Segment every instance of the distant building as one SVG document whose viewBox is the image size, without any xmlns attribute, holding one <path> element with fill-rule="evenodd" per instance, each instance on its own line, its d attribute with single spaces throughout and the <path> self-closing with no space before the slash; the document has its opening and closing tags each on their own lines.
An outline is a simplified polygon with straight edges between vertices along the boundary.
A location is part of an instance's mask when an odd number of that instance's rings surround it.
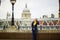
<svg viewBox="0 0 60 40">
<path fill-rule="evenodd" d="M 31 15 L 30 11 L 27 7 L 27 4 L 25 4 L 25 7 L 22 13 L 20 24 L 23 26 L 31 26 Z"/>
<path fill-rule="evenodd" d="M 48 16 L 47 15 L 43 15 L 43 18 L 48 18 Z"/>
<path fill-rule="evenodd" d="M 51 18 L 54 18 L 54 14 L 51 14 Z"/>
</svg>

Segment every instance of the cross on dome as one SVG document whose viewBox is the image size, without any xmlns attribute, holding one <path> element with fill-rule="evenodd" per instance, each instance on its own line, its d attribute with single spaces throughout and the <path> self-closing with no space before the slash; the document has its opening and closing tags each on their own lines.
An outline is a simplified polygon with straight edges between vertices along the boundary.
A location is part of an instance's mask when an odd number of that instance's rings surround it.
<svg viewBox="0 0 60 40">
<path fill-rule="evenodd" d="M 25 5 L 25 8 L 27 8 L 27 2 Z"/>
</svg>

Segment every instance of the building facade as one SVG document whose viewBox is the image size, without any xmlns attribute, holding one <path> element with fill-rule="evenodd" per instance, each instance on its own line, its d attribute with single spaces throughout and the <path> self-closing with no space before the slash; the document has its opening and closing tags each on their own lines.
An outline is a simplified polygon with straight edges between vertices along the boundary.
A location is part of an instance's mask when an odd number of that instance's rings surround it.
<svg viewBox="0 0 60 40">
<path fill-rule="evenodd" d="M 20 22 L 21 26 L 31 26 L 31 14 L 29 9 L 27 8 L 27 4 L 25 4 L 25 7 L 22 13 L 21 17 L 21 21 Z"/>
</svg>

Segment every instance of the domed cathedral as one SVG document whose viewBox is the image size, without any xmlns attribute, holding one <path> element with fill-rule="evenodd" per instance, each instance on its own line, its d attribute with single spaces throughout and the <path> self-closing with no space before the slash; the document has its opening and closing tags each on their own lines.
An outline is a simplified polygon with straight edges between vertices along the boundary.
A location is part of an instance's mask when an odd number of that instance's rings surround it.
<svg viewBox="0 0 60 40">
<path fill-rule="evenodd" d="M 29 9 L 27 8 L 27 4 L 25 4 L 25 7 L 22 14 L 22 18 L 25 19 L 30 19 L 31 18 L 31 14 Z"/>
<path fill-rule="evenodd" d="M 22 13 L 21 20 L 20 24 L 23 26 L 31 26 L 31 15 L 30 11 L 27 7 L 27 4 L 25 4 L 25 7 Z"/>
</svg>

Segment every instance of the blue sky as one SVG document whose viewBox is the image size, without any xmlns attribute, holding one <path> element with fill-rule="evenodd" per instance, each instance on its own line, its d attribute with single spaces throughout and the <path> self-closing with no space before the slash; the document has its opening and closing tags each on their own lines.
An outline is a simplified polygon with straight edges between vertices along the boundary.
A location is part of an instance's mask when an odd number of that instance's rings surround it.
<svg viewBox="0 0 60 40">
<path fill-rule="evenodd" d="M 43 16 L 44 15 L 48 15 L 46 16 L 50 17 L 52 13 L 54 14 L 57 19 L 58 15 L 59 11 L 58 12 L 59 8 L 59 0 L 16 0 L 15 6 L 14 10 L 15 8 L 14 12 L 15 18 L 21 18 L 21 14 L 22 14 L 24 7 L 25 9 L 25 4 L 27 3 L 28 8 L 30 11 L 32 19 L 33 18 L 39 18 Z M 6 15 L 8 11 L 11 15 L 11 5 L 10 0 L 2 0 L 2 3 L 0 7 L 0 18 L 6 19 Z M 11 16 L 10 17 L 11 19 Z"/>
</svg>

